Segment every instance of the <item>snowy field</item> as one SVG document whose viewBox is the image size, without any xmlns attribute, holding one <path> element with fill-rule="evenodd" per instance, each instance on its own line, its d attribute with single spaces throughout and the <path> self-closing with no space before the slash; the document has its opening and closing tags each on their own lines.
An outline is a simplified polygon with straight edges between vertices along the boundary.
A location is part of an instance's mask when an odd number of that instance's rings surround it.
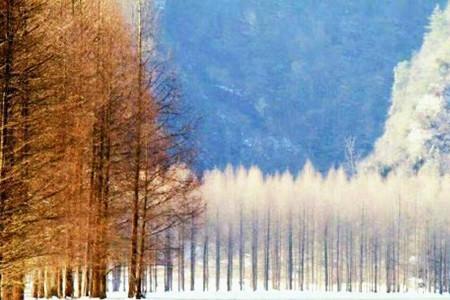
<svg viewBox="0 0 450 300">
<path fill-rule="evenodd" d="M 309 292 L 287 291 L 247 291 L 245 292 L 162 292 L 147 294 L 146 299 L 151 300 L 197 300 L 295 300 L 299 299 L 306 300 L 388 300 L 423 300 L 446 299 L 450 299 L 449 294 L 440 295 L 436 294 L 412 293 L 403 293 L 395 294 L 379 293 L 375 294 L 371 293 L 364 294 L 358 293 L 333 293 Z M 108 299 L 122 300 L 127 299 L 125 293 L 112 293 L 108 295 Z"/>
</svg>

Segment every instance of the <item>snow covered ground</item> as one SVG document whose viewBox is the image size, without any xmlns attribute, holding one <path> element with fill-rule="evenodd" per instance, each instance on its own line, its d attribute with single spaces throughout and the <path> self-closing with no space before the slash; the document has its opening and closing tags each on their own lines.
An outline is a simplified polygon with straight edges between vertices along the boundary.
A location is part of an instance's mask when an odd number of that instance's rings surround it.
<svg viewBox="0 0 450 300">
<path fill-rule="evenodd" d="M 221 292 L 202 292 L 196 291 L 194 292 L 162 292 L 147 294 L 146 299 L 153 300 L 179 300 L 265 300 L 295 300 L 299 299 L 306 300 L 388 300 L 395 300 L 399 299 L 404 300 L 423 300 L 446 299 L 450 299 L 450 294 L 439 295 L 437 294 L 417 293 L 400 293 L 396 294 L 378 293 L 349 293 L 343 292 L 339 293 L 333 292 L 326 293 L 322 292 L 310 292 L 288 291 L 267 291 Z M 119 300 L 126 299 L 126 294 L 122 293 L 112 293 L 108 295 L 108 299 L 115 299 Z"/>
</svg>

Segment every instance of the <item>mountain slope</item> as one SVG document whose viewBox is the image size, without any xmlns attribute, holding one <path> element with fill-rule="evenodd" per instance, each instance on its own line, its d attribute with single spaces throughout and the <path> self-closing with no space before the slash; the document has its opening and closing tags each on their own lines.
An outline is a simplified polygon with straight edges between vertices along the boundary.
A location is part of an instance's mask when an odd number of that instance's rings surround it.
<svg viewBox="0 0 450 300">
<path fill-rule="evenodd" d="M 203 117 L 197 133 L 200 152 L 198 167 L 203 169 L 215 166 L 223 167 L 226 163 L 250 165 L 257 164 L 265 171 L 290 169 L 296 171 L 308 157 L 318 169 L 325 170 L 344 159 L 344 139 L 349 136 L 356 137 L 357 150 L 364 156 L 371 151 L 375 140 L 382 134 L 389 103 L 394 68 L 397 63 L 408 58 L 420 46 L 428 18 L 436 4 L 444 4 L 445 0 L 389 1 L 361 1 L 273 0 L 269 1 L 247 0 L 204 0 L 200 1 L 168 0 L 164 2 L 161 23 L 163 45 L 170 50 L 173 62 L 177 67 L 183 89 L 185 103 Z"/>
<path fill-rule="evenodd" d="M 384 172 L 394 169 L 401 169 L 407 172 L 413 172 L 423 169 L 434 170 L 444 174 L 450 172 L 450 8 L 443 10 L 436 10 L 431 19 L 428 32 L 424 38 L 423 44 L 419 52 L 408 61 L 404 61 L 397 66 L 395 73 L 395 81 L 392 93 L 392 102 L 384 133 L 376 143 L 374 153 L 365 161 L 366 166 L 375 167 Z"/>
</svg>

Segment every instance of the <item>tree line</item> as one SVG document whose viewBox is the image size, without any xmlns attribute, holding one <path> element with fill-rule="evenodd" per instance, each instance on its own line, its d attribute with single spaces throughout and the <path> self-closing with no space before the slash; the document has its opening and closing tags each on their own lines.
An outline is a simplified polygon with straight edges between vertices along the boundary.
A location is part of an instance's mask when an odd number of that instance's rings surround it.
<svg viewBox="0 0 450 300">
<path fill-rule="evenodd" d="M 0 76 L 1 96 L 0 111 L 0 268 L 2 300 L 23 300 L 26 281 L 31 281 L 33 297 L 106 297 L 107 277 L 124 267 L 128 268 L 128 297 L 142 297 L 143 273 L 160 253 L 166 251 L 162 243 L 165 232 L 199 214 L 202 206 L 196 191 L 198 180 L 189 167 L 194 154 L 189 144 L 191 123 L 178 121 L 183 112 L 178 103 L 179 91 L 175 76 L 158 57 L 157 44 L 153 38 L 155 17 L 149 1 L 135 0 L 132 22 L 125 16 L 117 0 L 5 0 L 0 2 Z"/>
<path fill-rule="evenodd" d="M 308 291 L 385 292 L 427 291 L 433 293 L 450 293 L 450 243 L 448 210 L 450 206 L 448 199 L 450 191 L 450 181 L 448 177 L 424 171 L 416 175 L 393 173 L 386 177 L 374 172 L 366 172 L 349 177 L 343 169 L 330 170 L 325 176 L 319 173 L 308 163 L 296 177 L 287 172 L 281 174 L 265 175 L 255 166 L 249 169 L 228 167 L 224 170 L 213 170 L 205 174 L 202 195 L 207 206 L 207 212 L 201 226 L 193 227 L 196 234 L 193 242 L 194 255 L 199 257 L 197 287 L 204 290 L 233 290 L 282 289 Z"/>
</svg>

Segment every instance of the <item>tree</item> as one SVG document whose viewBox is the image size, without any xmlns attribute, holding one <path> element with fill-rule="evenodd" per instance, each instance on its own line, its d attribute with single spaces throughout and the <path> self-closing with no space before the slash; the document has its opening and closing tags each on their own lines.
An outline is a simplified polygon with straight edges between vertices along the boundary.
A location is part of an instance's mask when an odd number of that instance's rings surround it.
<svg viewBox="0 0 450 300">
<path fill-rule="evenodd" d="M 225 224 L 236 222 L 239 226 L 240 235 L 233 235 L 231 243 L 235 241 L 243 245 L 242 236 L 249 234 L 249 250 L 240 245 L 240 265 L 247 263 L 252 267 L 249 276 L 235 275 L 242 282 L 249 280 L 252 289 L 256 289 L 258 282 L 258 253 L 263 254 L 263 287 L 268 290 L 270 280 L 274 289 L 280 289 L 285 285 L 286 289 L 296 288 L 293 283 L 294 270 L 297 270 L 298 281 L 297 288 L 301 290 L 352 291 L 356 290 L 379 292 L 382 285 L 389 292 L 399 292 L 427 288 L 430 292 L 443 293 L 448 290 L 448 242 L 447 217 L 438 211 L 449 205 L 444 199 L 450 188 L 446 178 L 433 173 L 423 173 L 412 176 L 393 172 L 386 178 L 377 173 L 367 172 L 351 176 L 342 169 L 330 170 L 326 176 L 316 172 L 308 163 L 294 180 L 289 173 L 262 176 L 258 169 L 214 170 L 205 174 L 204 182 L 202 187 L 204 199 L 208 204 L 216 231 L 207 233 L 204 244 L 211 238 L 221 245 L 218 238 L 222 233 L 221 220 L 226 220 Z M 415 287 L 407 282 L 412 276 L 417 276 Z M 216 264 L 220 265 L 221 251 L 216 250 Z M 293 245 L 299 248 L 294 260 Z M 233 205 L 221 199 L 233 199 Z M 257 241 L 262 236 L 262 242 Z"/>
<path fill-rule="evenodd" d="M 117 1 L 31 0 L 7 0 L 0 4 L 1 25 L 0 50 L 2 55 L 0 80 L 2 88 L 0 150 L 0 237 L 2 296 L 6 299 L 23 299 L 24 278 L 30 274 L 33 284 L 33 295 L 37 297 L 88 296 L 106 298 L 106 278 L 112 265 L 116 277 L 114 289 L 118 289 L 119 269 L 130 257 L 129 246 L 134 245 L 132 253 L 135 272 L 130 272 L 135 294 L 139 297 L 143 293 L 147 266 L 156 264 L 155 246 L 150 243 L 159 234 L 190 218 L 197 218 L 202 206 L 194 192 L 199 183 L 188 167 L 193 154 L 186 142 L 191 128 L 187 123 L 177 130 L 170 125 L 181 113 L 174 108 L 178 95 L 173 74 L 167 75 L 162 63 L 153 56 L 144 57 L 142 33 L 138 34 L 138 43 L 134 39 Z M 134 211 L 129 209 L 131 203 L 137 203 L 137 222 L 134 228 L 129 220 Z M 183 199 L 191 204 L 188 212 L 175 209 Z M 137 231 L 130 244 L 129 237 L 133 231 Z"/>
</svg>

